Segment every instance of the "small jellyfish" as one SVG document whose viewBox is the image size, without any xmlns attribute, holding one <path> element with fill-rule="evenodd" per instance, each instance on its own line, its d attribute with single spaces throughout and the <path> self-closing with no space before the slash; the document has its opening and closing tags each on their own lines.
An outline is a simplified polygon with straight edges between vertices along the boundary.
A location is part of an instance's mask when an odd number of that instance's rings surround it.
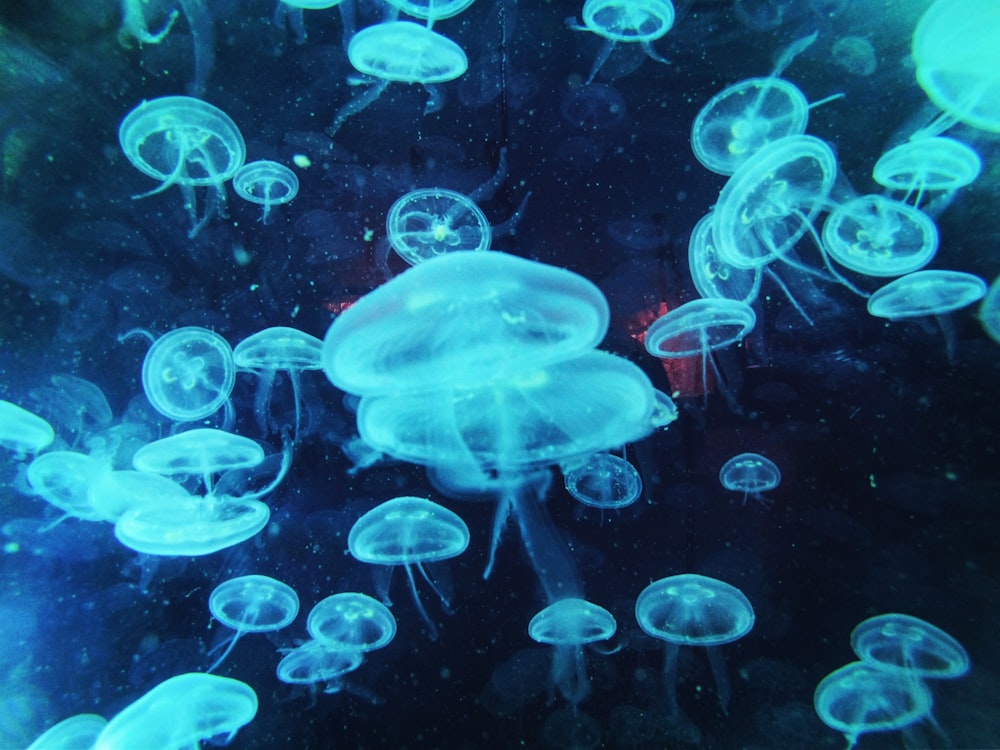
<svg viewBox="0 0 1000 750">
<path fill-rule="evenodd" d="M 233 190 L 241 197 L 250 202 L 262 205 L 262 213 L 259 221 L 267 225 L 273 221 L 271 210 L 274 206 L 290 202 L 298 195 L 299 181 L 295 173 L 283 164 L 268 160 L 259 160 L 245 164 L 233 175 Z"/>
<path fill-rule="evenodd" d="M 393 640 L 397 631 L 397 623 L 390 610 L 381 602 L 362 593 L 342 592 L 325 598 L 316 604 L 308 615 L 307 629 L 312 638 L 330 650 L 364 653 L 383 648 Z"/>
<path fill-rule="evenodd" d="M 11 402 L 0 400 L 0 446 L 19 454 L 37 453 L 50 445 L 55 437 L 54 430 L 48 422 L 29 411 Z"/>
<path fill-rule="evenodd" d="M 642 494 L 642 482 L 637 470 L 626 459 L 607 453 L 598 453 L 593 455 L 580 465 L 566 470 L 564 474 L 564 480 L 567 491 L 583 504 L 602 509 L 619 509 L 633 504 Z"/>
<path fill-rule="evenodd" d="M 775 488 L 780 484 L 781 478 L 780 470 L 771 460 L 757 453 L 742 453 L 728 460 L 721 469 L 719 474 L 720 482 L 726 489 L 743 492 L 742 505 L 746 505 L 747 499 L 751 498 L 765 505 L 771 502 L 769 498 L 765 498 L 761 493 Z"/>
<path fill-rule="evenodd" d="M 426 188 L 409 192 L 395 201 L 388 212 L 386 223 L 389 242 L 394 251 L 411 265 L 415 265 L 432 257 L 452 252 L 489 250 L 493 232 L 484 213 L 472 199 L 455 191 L 442 188 Z"/>
<path fill-rule="evenodd" d="M 985 296 L 987 289 L 985 281 L 979 277 L 965 272 L 942 270 L 922 270 L 905 275 L 885 285 L 872 294 L 867 303 L 868 312 L 874 316 L 894 320 L 947 313 L 973 304 Z"/>
<path fill-rule="evenodd" d="M 594 63 L 586 82 L 590 85 L 616 46 L 619 42 L 640 44 L 646 55 L 652 59 L 664 63 L 670 62 L 653 50 L 652 42 L 664 36 L 674 26 L 675 10 L 671 0 L 586 0 L 582 10 L 582 26 L 573 18 L 566 19 L 568 27 L 575 30 L 592 32 L 606 40 Z"/>
<path fill-rule="evenodd" d="M 864 37 L 858 36 L 846 36 L 837 40 L 833 45 L 831 51 L 831 58 L 836 65 L 852 75 L 862 77 L 871 76 L 876 70 L 878 65 L 875 51 L 870 41 Z"/>
<path fill-rule="evenodd" d="M 234 630 L 235 634 L 222 643 L 229 643 L 224 651 L 206 671 L 211 673 L 228 657 L 238 640 L 247 633 L 271 632 L 284 628 L 294 620 L 299 610 L 299 599 L 295 591 L 285 583 L 264 575 L 246 575 L 224 581 L 215 588 L 209 598 L 209 608 L 213 616 L 224 625 Z"/>
</svg>

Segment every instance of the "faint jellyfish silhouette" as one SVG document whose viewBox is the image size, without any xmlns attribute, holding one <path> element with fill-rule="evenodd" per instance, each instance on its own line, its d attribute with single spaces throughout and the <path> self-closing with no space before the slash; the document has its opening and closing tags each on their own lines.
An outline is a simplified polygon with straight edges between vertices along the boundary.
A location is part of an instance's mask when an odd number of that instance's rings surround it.
<svg viewBox="0 0 1000 750">
<path fill-rule="evenodd" d="M 260 221 L 266 225 L 273 221 L 271 210 L 273 206 L 290 202 L 298 195 L 299 181 L 295 173 L 283 164 L 268 160 L 260 160 L 244 164 L 233 176 L 233 190 L 241 197 L 250 202 L 263 205 Z"/>
<path fill-rule="evenodd" d="M 158 188 L 132 197 L 136 199 L 154 195 L 176 185 L 181 189 L 191 225 L 188 237 L 193 238 L 216 215 L 224 216 L 226 197 L 224 185 L 244 163 L 246 152 L 245 142 L 237 126 L 225 112 L 201 100 L 183 96 L 168 96 L 142 102 L 123 119 L 119 129 L 119 142 L 127 158 L 140 171 L 162 183 Z M 210 187 L 209 202 L 202 217 L 198 215 L 194 187 Z"/>
<path fill-rule="evenodd" d="M 678 723 L 687 723 L 676 700 L 677 656 L 681 646 L 704 646 L 712 668 L 718 701 L 724 713 L 728 713 L 731 685 L 718 646 L 740 639 L 752 630 L 755 620 L 754 610 L 746 596 L 737 588 L 720 580 L 696 574 L 683 574 L 663 578 L 653 582 L 640 593 L 635 606 L 636 619 L 645 633 L 666 643 L 665 669 L 666 695 L 669 718 Z"/>
<path fill-rule="evenodd" d="M 299 609 L 299 599 L 295 591 L 285 583 L 264 575 L 246 575 L 227 580 L 217 586 L 209 597 L 209 610 L 218 621 L 236 632 L 218 646 L 228 643 L 223 652 L 205 672 L 211 673 L 226 660 L 238 640 L 247 633 L 271 632 L 285 627 L 295 619 Z"/>
<path fill-rule="evenodd" d="M 229 399 L 235 380 L 235 368 L 232 349 L 223 337 L 205 328 L 190 326 L 173 330 L 157 339 L 146 353 L 142 369 L 142 380 L 145 393 L 152 406 L 161 414 L 175 421 L 194 421 L 206 418 L 225 405 L 227 414 L 225 424 L 232 424 L 232 405 Z"/>
<path fill-rule="evenodd" d="M 409 192 L 395 201 L 388 212 L 386 223 L 389 243 L 395 252 L 412 266 L 429 258 L 451 252 L 489 250 L 493 232 L 484 213 L 472 199 L 455 191 L 442 188 L 427 188 Z"/>
<path fill-rule="evenodd" d="M 742 505 L 746 505 L 747 499 L 751 498 L 765 505 L 769 505 L 771 501 L 760 493 L 776 488 L 781 483 L 781 473 L 777 466 L 767 458 L 757 453 L 742 453 L 728 460 L 722 467 L 719 474 L 720 483 L 728 490 L 743 492 Z"/>
<path fill-rule="evenodd" d="M 713 232 L 714 213 L 710 212 L 701 218 L 696 224 L 689 239 L 688 252 L 689 269 L 694 286 L 701 296 L 708 299 L 717 298 L 735 300 L 749 304 L 756 299 L 760 291 L 762 272 L 760 268 L 738 268 L 728 263 L 721 258 L 716 248 Z"/>
<path fill-rule="evenodd" d="M 721 373 L 712 356 L 712 351 L 729 346 L 742 340 L 756 326 L 756 314 L 746 303 L 735 300 L 718 298 L 692 300 L 666 313 L 651 324 L 645 333 L 644 344 L 647 352 L 658 358 L 669 359 L 701 356 L 701 374 L 705 407 L 708 399 L 707 370 L 710 361 L 719 387 L 728 400 L 730 396 Z"/>
<path fill-rule="evenodd" d="M 624 119 L 627 111 L 625 99 L 619 91 L 612 86 L 596 83 L 591 83 L 569 89 L 561 98 L 560 109 L 563 118 L 570 126 L 586 131 L 596 131 L 609 130 L 620 124 Z"/>
<path fill-rule="evenodd" d="M 965 648 L 955 639 L 943 630 L 917 617 L 898 613 L 889 613 L 868 618 L 857 625 L 851 635 L 851 647 L 863 662 L 902 674 L 915 675 L 922 679 L 948 679 L 961 677 L 967 674 L 970 668 L 970 660 Z"/>
<path fill-rule="evenodd" d="M 864 37 L 858 36 L 846 36 L 836 40 L 831 49 L 831 58 L 835 65 L 852 75 L 862 77 L 869 77 L 876 71 L 878 64 L 875 51 L 870 41 Z"/>
<path fill-rule="evenodd" d="M 904 192 L 903 202 L 912 200 L 912 206 L 919 207 L 926 192 L 935 191 L 950 193 L 973 182 L 981 173 L 982 159 L 976 151 L 963 142 L 945 136 L 934 136 L 913 139 L 894 147 L 880 156 L 873 169 L 873 178 L 876 183 L 892 190 Z"/>
<path fill-rule="evenodd" d="M 585 505 L 602 509 L 619 509 L 633 504 L 642 494 L 642 482 L 637 470 L 626 459 L 607 453 L 598 453 L 591 456 L 581 464 L 565 470 L 564 479 L 566 489 L 572 496 Z"/>
<path fill-rule="evenodd" d="M 10 450 L 20 456 L 42 451 L 52 443 L 55 437 L 54 430 L 48 422 L 29 411 L 11 402 L 0 400 L 0 447 Z"/>
<path fill-rule="evenodd" d="M 829 727 L 843 733 L 848 743 L 846 750 L 853 750 L 861 734 L 899 730 L 930 716 L 932 705 L 932 697 L 924 682 L 915 676 L 885 669 L 869 662 L 853 662 L 825 676 L 814 692 L 814 707 L 820 719 Z"/>
<path fill-rule="evenodd" d="M 107 720 L 101 716 L 94 714 L 77 714 L 61 721 L 51 727 L 33 741 L 27 750 L 74 750 L 93 747 L 99 735 L 107 725 Z"/>
<path fill-rule="evenodd" d="M 397 631 L 397 623 L 390 610 L 381 602 L 364 594 L 352 592 L 342 592 L 325 598 L 316 604 L 308 615 L 307 630 L 312 638 L 330 650 L 364 653 L 383 648 L 394 639 Z"/>
<path fill-rule="evenodd" d="M 251 687 L 238 680 L 202 673 L 188 673 L 172 677 L 160 683 L 113 717 L 98 737 L 92 750 L 116 750 L 120 748 L 196 748 L 201 741 L 219 737 L 224 743 L 231 742 L 240 728 L 250 722 L 256 714 L 258 706 L 257 696 Z"/>
<path fill-rule="evenodd" d="M 900 276 L 921 269 L 932 260 L 938 250 L 938 230 L 933 220 L 917 208 L 879 195 L 865 195 L 840 204 L 828 215 L 822 230 L 823 247 L 833 261 L 853 271 L 875 277 Z"/>
<path fill-rule="evenodd" d="M 565 598 L 552 603 L 533 616 L 528 626 L 528 634 L 534 641 L 554 646 L 550 676 L 553 686 L 575 709 L 590 693 L 590 683 L 586 670 L 582 646 L 611 638 L 617 630 L 617 624 L 612 614 L 602 607 L 580 598 Z"/>
<path fill-rule="evenodd" d="M 418 595 L 412 568 L 416 568 L 438 596 L 445 611 L 449 609 L 448 599 L 426 570 L 425 563 L 437 562 L 459 556 L 468 547 L 470 536 L 468 528 L 462 519 L 452 511 L 427 499 L 405 496 L 384 502 L 361 516 L 352 527 L 348 536 L 348 546 L 351 554 L 359 561 L 372 564 L 392 566 L 403 565 L 406 572 L 414 602 L 432 640 L 437 640 L 437 629 L 427 613 Z"/>
<path fill-rule="evenodd" d="M 297 685 L 315 685 L 326 682 L 325 693 L 338 693 L 344 686 L 343 677 L 359 668 L 365 659 L 361 651 L 348 651 L 332 649 L 317 641 L 311 640 L 287 652 L 280 661 L 276 669 L 277 678 L 283 683 Z"/>
<path fill-rule="evenodd" d="M 979 319 L 987 335 L 996 342 L 1000 344 L 1000 277 L 997 277 L 989 287 L 980 307 L 979 312 Z"/>
<path fill-rule="evenodd" d="M 468 67 L 468 59 L 461 47 L 450 39 L 429 29 L 407 21 L 389 21 L 362 29 L 353 36 L 348 47 L 348 58 L 357 71 L 378 79 L 366 91 L 352 99 L 338 110 L 326 134 L 333 138 L 347 119 L 371 105 L 391 82 L 418 83 L 428 86 L 453 80 L 463 75 Z"/>
<path fill-rule="evenodd" d="M 27 480 L 32 490 L 49 503 L 62 511 L 68 516 L 91 521 L 102 520 L 102 513 L 91 505 L 88 492 L 90 485 L 111 468 L 107 463 L 87 454 L 69 451 L 51 451 L 35 458 L 27 467 Z"/>
<path fill-rule="evenodd" d="M 658 62 L 670 63 L 653 49 L 652 42 L 662 37 L 672 28 L 675 18 L 675 10 L 671 0 L 586 0 L 582 10 L 582 26 L 572 17 L 567 19 L 567 27 L 576 30 L 593 32 L 606 40 L 592 67 L 586 83 L 590 85 L 618 42 L 639 43 L 647 56 Z"/>
</svg>

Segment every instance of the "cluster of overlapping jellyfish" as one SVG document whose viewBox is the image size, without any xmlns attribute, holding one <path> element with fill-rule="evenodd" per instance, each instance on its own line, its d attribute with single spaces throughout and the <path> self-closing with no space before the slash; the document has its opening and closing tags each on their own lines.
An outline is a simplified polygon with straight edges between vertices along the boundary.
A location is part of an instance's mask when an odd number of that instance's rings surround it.
<svg viewBox="0 0 1000 750">
<path fill-rule="evenodd" d="M 233 346 L 207 328 L 185 327 L 151 339 L 141 372 L 149 404 L 175 424 L 173 434 L 156 439 L 113 417 L 102 394 L 66 376 L 53 376 L 52 388 L 74 392 L 88 423 L 59 438 L 44 419 L 17 405 L 0 402 L 0 444 L 25 458 L 23 491 L 40 497 L 69 517 L 111 524 L 120 543 L 146 557 L 206 555 L 245 542 L 267 527 L 269 497 L 293 468 L 302 420 L 301 372 L 321 369 L 336 387 L 354 396 L 359 442 L 373 459 L 380 455 L 424 466 L 436 490 L 446 497 L 487 499 L 495 508 L 485 579 L 490 577 L 504 529 L 515 525 L 547 603 L 525 626 L 533 640 L 551 646 L 551 684 L 579 719 L 574 742 L 585 746 L 586 648 L 613 639 L 618 626 L 609 610 L 586 599 L 583 581 L 544 504 L 557 465 L 572 496 L 607 513 L 636 501 L 641 491 L 639 475 L 618 449 L 674 422 L 678 411 L 633 362 L 597 349 L 608 328 L 608 304 L 595 285 L 571 272 L 491 250 L 491 226 L 472 197 L 438 187 L 401 196 L 387 216 L 389 245 L 412 266 L 337 316 L 324 341 L 293 328 L 267 328 Z M 794 293 L 815 283 L 843 286 L 866 300 L 869 313 L 892 320 L 949 313 L 987 296 L 980 318 L 999 341 L 1000 293 L 971 273 L 924 269 L 939 252 L 935 217 L 983 168 L 975 149 L 943 133 L 955 124 L 1000 131 L 996 77 L 962 41 L 996 15 L 984 2 L 939 0 L 923 17 L 913 38 L 918 80 L 943 113 L 876 161 L 872 174 L 885 193 L 859 195 L 843 182 L 832 146 L 805 132 L 812 104 L 781 74 L 812 41 L 809 36 L 787 49 L 769 76 L 735 83 L 707 102 L 692 128 L 692 149 L 707 170 L 730 176 L 713 210 L 692 231 L 688 263 L 700 298 L 668 312 L 645 330 L 645 349 L 659 359 L 701 356 L 702 379 L 723 381 L 710 352 L 741 341 L 758 324 L 754 305 L 764 280 L 778 288 L 808 326 L 815 315 Z M 299 614 L 299 596 L 287 584 L 256 572 L 222 582 L 208 600 L 211 613 L 234 634 L 203 671 L 166 679 L 110 720 L 89 714 L 71 718 L 41 737 L 33 747 L 187 747 L 209 738 L 228 739 L 257 713 L 257 695 L 243 682 L 214 675 L 241 637 L 288 626 Z M 245 163 L 247 146 L 228 115 L 198 98 L 177 96 L 143 102 L 121 122 L 119 142 L 132 164 L 162 184 L 145 196 L 179 186 L 194 234 L 225 212 L 226 186 L 262 206 L 262 222 L 297 194 L 298 180 L 289 167 L 269 161 Z M 970 664 L 962 646 L 938 629 L 911 616 L 887 613 L 862 622 L 851 637 L 859 661 L 831 673 L 815 691 L 815 709 L 824 722 L 845 734 L 850 749 L 864 732 L 930 727 L 940 739 L 927 680 L 963 676 Z M 719 647 L 749 634 L 756 617 L 748 597 L 728 583 L 693 573 L 656 579 L 636 595 L 635 620 L 645 634 L 664 642 L 664 703 L 670 722 L 687 724 L 676 696 L 679 648 L 705 647 L 723 713 L 732 691 Z M 418 592 L 426 585 L 447 614 L 452 602 L 430 566 L 465 552 L 471 532 L 458 514 L 423 497 L 389 499 L 356 519 L 348 537 L 350 555 L 366 565 L 403 568 L 426 634 L 435 639 L 438 627 Z M 349 676 L 398 634 L 385 576 L 376 578 L 377 598 L 349 590 L 318 601 L 307 616 L 308 640 L 276 660 L 277 677 L 284 682 L 364 693 Z M 349 35 L 348 58 L 371 85 L 335 113 L 331 135 L 380 96 L 390 82 L 418 83 L 432 89 L 465 73 L 468 59 L 458 45 L 430 29 L 435 21 L 463 11 L 469 1 L 424 7 L 399 3 L 427 26 L 394 19 Z M 607 42 L 590 72 L 589 85 L 616 44 L 638 43 L 651 59 L 666 62 L 651 46 L 674 25 L 669 1 L 586 0 L 578 28 L 600 34 Z M 723 487 L 760 501 L 782 480 L 778 466 L 759 454 L 734 456 L 719 472 Z M 254 410 L 263 433 L 281 446 L 269 456 L 259 442 L 236 434 L 231 393 L 239 371 L 259 378 Z M 293 390 L 294 417 L 287 424 L 270 413 L 270 397 L 279 371 Z M 170 29 L 149 32 L 132 2 L 131 31 L 139 41 L 158 42 Z M 284 11 L 304 38 L 301 10 L 335 4 L 286 2 Z M 195 190 L 203 188 L 209 203 L 199 214 Z"/>
</svg>

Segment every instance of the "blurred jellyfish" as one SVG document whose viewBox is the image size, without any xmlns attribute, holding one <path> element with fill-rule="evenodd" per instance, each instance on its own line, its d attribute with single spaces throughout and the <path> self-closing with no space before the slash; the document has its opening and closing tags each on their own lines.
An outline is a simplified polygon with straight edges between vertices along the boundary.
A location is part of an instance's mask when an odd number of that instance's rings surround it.
<svg viewBox="0 0 1000 750">
<path fill-rule="evenodd" d="M 831 50 L 831 57 L 834 63 L 851 75 L 865 77 L 872 75 L 877 70 L 877 60 L 875 51 L 870 41 L 864 37 L 856 36 L 845 36 L 836 41 Z"/>
<path fill-rule="evenodd" d="M 299 180 L 293 171 L 284 165 L 270 160 L 259 160 L 245 164 L 233 175 L 233 190 L 241 197 L 248 201 L 262 205 L 261 223 L 268 224 L 273 221 L 271 210 L 274 206 L 290 202 L 298 195 Z"/>
</svg>

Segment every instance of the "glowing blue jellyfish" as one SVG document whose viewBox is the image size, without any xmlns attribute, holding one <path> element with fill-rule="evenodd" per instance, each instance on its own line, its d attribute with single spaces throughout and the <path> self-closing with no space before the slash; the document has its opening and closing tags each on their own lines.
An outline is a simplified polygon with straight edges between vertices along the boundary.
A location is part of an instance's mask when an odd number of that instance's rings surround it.
<svg viewBox="0 0 1000 750">
<path fill-rule="evenodd" d="M 224 625 L 234 630 L 235 634 L 228 638 L 228 646 L 207 671 L 212 672 L 228 657 L 236 643 L 243 634 L 277 631 L 289 625 L 295 618 L 299 609 L 299 599 L 295 591 L 285 583 L 264 575 L 246 575 L 224 581 L 215 588 L 209 598 L 209 608 L 213 616 Z"/>
<path fill-rule="evenodd" d="M 462 519 L 452 511 L 429 500 L 416 497 L 398 497 L 380 504 L 359 518 L 352 527 L 348 537 L 348 546 L 352 555 L 361 562 L 391 566 L 402 565 L 405 569 L 415 604 L 428 629 L 431 638 L 437 640 L 437 629 L 420 600 L 413 574 L 413 566 L 438 595 L 445 609 L 449 607 L 447 598 L 427 572 L 423 565 L 459 556 L 468 547 L 470 536 L 468 528 Z"/>
<path fill-rule="evenodd" d="M 670 62 L 653 50 L 652 42 L 662 37 L 672 28 L 675 17 L 675 10 L 671 0 L 586 0 L 582 12 L 582 25 L 578 24 L 571 18 L 566 21 L 569 27 L 576 30 L 593 32 L 606 40 L 592 67 L 586 83 L 591 83 L 618 42 L 639 43 L 648 57 L 662 63 Z"/>
<path fill-rule="evenodd" d="M 145 748 L 149 750 L 167 750 L 198 747 L 202 740 L 220 738 L 228 744 L 240 729 L 255 717 L 258 706 L 257 696 L 251 687 L 238 680 L 202 673 L 188 673 L 172 677 L 158 684 L 111 719 L 98 737 L 92 750 L 120 750 L 124 748 Z"/>
<path fill-rule="evenodd" d="M 250 202 L 262 205 L 261 223 L 267 224 L 273 221 L 271 210 L 274 206 L 290 202 L 298 195 L 299 181 L 295 173 L 283 164 L 268 160 L 259 160 L 245 164 L 233 175 L 233 190 L 242 198 Z"/>
<path fill-rule="evenodd" d="M 704 215 L 696 224 L 689 239 L 688 253 L 689 269 L 693 283 L 699 294 L 705 298 L 717 298 L 737 300 L 749 304 L 756 300 L 760 290 L 762 273 L 760 268 L 738 268 L 724 261 L 717 250 L 713 234 L 714 212 Z"/>
<path fill-rule="evenodd" d="M 590 684 L 585 665 L 583 649 L 585 645 L 611 638 L 617 630 L 617 624 L 612 614 L 602 607 L 580 598 L 565 598 L 552 603 L 533 616 L 528 626 L 528 634 L 534 641 L 554 646 L 551 671 L 552 683 L 562 696 L 575 707 L 586 698 L 590 691 Z"/>
<path fill-rule="evenodd" d="M 148 443 L 137 451 L 133 458 L 133 467 L 137 470 L 170 476 L 177 475 L 200 477 L 210 492 L 213 486 L 213 475 L 232 470 L 253 468 L 264 460 L 265 454 L 260 445 L 251 439 L 221 430 L 200 427 Z"/>
<path fill-rule="evenodd" d="M 325 598 L 316 604 L 310 612 L 307 621 L 307 629 L 311 637 L 329 650 L 365 653 L 386 647 L 394 638 L 397 631 L 397 623 L 390 610 L 379 601 L 362 593 L 342 592 Z"/>
<path fill-rule="evenodd" d="M 580 465 L 564 471 L 564 480 L 567 491 L 583 504 L 602 509 L 618 509 L 629 506 L 639 498 L 642 492 L 642 483 L 638 472 L 626 459 L 607 453 L 598 453 L 591 456 Z"/>
<path fill-rule="evenodd" d="M 329 648 L 318 641 L 310 640 L 286 653 L 277 666 L 276 673 L 278 679 L 287 684 L 312 686 L 321 683 L 327 684 L 323 692 L 332 693 L 339 692 L 343 687 L 343 677 L 359 668 L 365 659 L 361 651 L 349 651 Z"/>
<path fill-rule="evenodd" d="M 486 216 L 476 203 L 466 196 L 454 191 L 442 188 L 427 188 L 409 192 L 396 200 L 390 208 L 386 221 L 388 239 L 392 249 L 411 265 L 415 265 L 431 257 L 457 251 L 483 251 L 489 249 L 492 237 L 492 231 Z"/>
<path fill-rule="evenodd" d="M 979 314 L 980 321 L 987 335 L 996 342 L 1000 344 L 1000 277 L 997 277 L 989 287 L 980 307 Z"/>
<path fill-rule="evenodd" d="M 822 233 L 823 247 L 833 261 L 853 271 L 875 277 L 901 276 L 921 269 L 933 259 L 938 249 L 938 232 L 935 222 L 923 212 L 907 204 L 877 195 L 866 195 L 848 201 L 837 206 L 826 219 Z"/>
<path fill-rule="evenodd" d="M 101 716 L 94 714 L 77 714 L 55 724 L 34 740 L 27 750 L 78 750 L 82 748 L 92 748 L 98 737 L 107 725 L 107 720 Z"/>
<path fill-rule="evenodd" d="M 653 582 L 640 593 L 635 606 L 636 619 L 645 633 L 666 643 L 665 674 L 668 711 L 674 720 L 680 721 L 682 716 L 676 695 L 677 659 L 680 646 L 705 646 L 711 664 L 719 703 L 723 711 L 727 713 L 731 692 L 731 686 L 721 654 L 717 647 L 740 639 L 753 628 L 755 617 L 752 605 L 739 589 L 723 581 L 696 574 L 683 574 L 663 578 Z"/>
<path fill-rule="evenodd" d="M 462 12 L 472 5 L 473 0 L 385 0 L 388 4 L 398 9 L 409 16 L 426 20 L 428 28 L 431 28 L 436 21 L 453 17 Z"/>
<path fill-rule="evenodd" d="M 190 326 L 173 330 L 155 340 L 146 355 L 142 369 L 142 382 L 147 398 L 156 410 L 168 418 L 179 421 L 194 421 L 206 418 L 225 405 L 228 413 L 232 409 L 229 399 L 235 380 L 235 367 L 232 348 L 223 337 L 205 328 Z"/>
<path fill-rule="evenodd" d="M 721 484 L 728 490 L 743 492 L 742 505 L 746 505 L 747 499 L 751 498 L 766 505 L 770 503 L 770 499 L 764 497 L 761 493 L 775 488 L 780 484 L 781 478 L 780 470 L 771 460 L 757 453 L 742 453 L 728 460 L 720 470 L 719 477 Z"/>
<path fill-rule="evenodd" d="M 973 304 L 985 296 L 987 289 L 986 281 L 970 273 L 942 270 L 922 270 L 903 276 L 885 285 L 872 294 L 867 303 L 868 312 L 874 316 L 894 320 L 947 313 Z"/>
<path fill-rule="evenodd" d="M 157 194 L 176 184 L 181 190 L 191 223 L 190 238 L 194 237 L 216 214 L 224 216 L 226 197 L 224 183 L 233 177 L 245 161 L 246 149 L 242 134 L 229 116 L 221 110 L 201 100 L 184 96 L 169 96 L 142 102 L 123 119 L 119 129 L 119 142 L 127 158 L 141 172 L 161 182 L 160 186 L 148 192 L 133 197 L 137 199 Z M 194 190 L 197 186 L 210 188 L 209 203 L 202 217 L 198 216 Z"/>
<path fill-rule="evenodd" d="M 889 613 L 868 618 L 855 627 L 851 635 L 851 647 L 861 660 L 874 666 L 901 673 L 916 675 L 923 679 L 959 678 L 967 674 L 970 668 L 970 660 L 965 648 L 955 639 L 943 630 L 917 617 L 899 613 Z"/>
<path fill-rule="evenodd" d="M 54 439 L 54 430 L 48 422 L 29 411 L 11 402 L 0 400 L 0 447 L 10 450 L 20 455 L 39 452 L 50 445 Z"/>
<path fill-rule="evenodd" d="M 919 207 L 926 193 L 937 191 L 950 193 L 975 181 L 982 169 L 981 156 L 969 146 L 955 139 L 941 136 L 917 138 L 898 145 L 880 156 L 873 169 L 873 179 L 881 186 L 904 193 L 903 201 L 912 201 L 913 206 Z"/>
<path fill-rule="evenodd" d="M 885 669 L 869 662 L 853 662 L 829 674 L 819 683 L 814 694 L 814 707 L 820 719 L 829 727 L 843 733 L 847 743 L 846 750 L 853 750 L 861 734 L 900 730 L 929 717 L 932 709 L 932 697 L 924 682 L 915 676 Z"/>
<path fill-rule="evenodd" d="M 84 520 L 103 520 L 103 514 L 94 508 L 89 499 L 89 487 L 97 478 L 111 469 L 108 464 L 90 455 L 69 451 L 52 451 L 38 456 L 28 465 L 27 479 L 32 490 L 49 503 L 68 515 Z"/>
</svg>

